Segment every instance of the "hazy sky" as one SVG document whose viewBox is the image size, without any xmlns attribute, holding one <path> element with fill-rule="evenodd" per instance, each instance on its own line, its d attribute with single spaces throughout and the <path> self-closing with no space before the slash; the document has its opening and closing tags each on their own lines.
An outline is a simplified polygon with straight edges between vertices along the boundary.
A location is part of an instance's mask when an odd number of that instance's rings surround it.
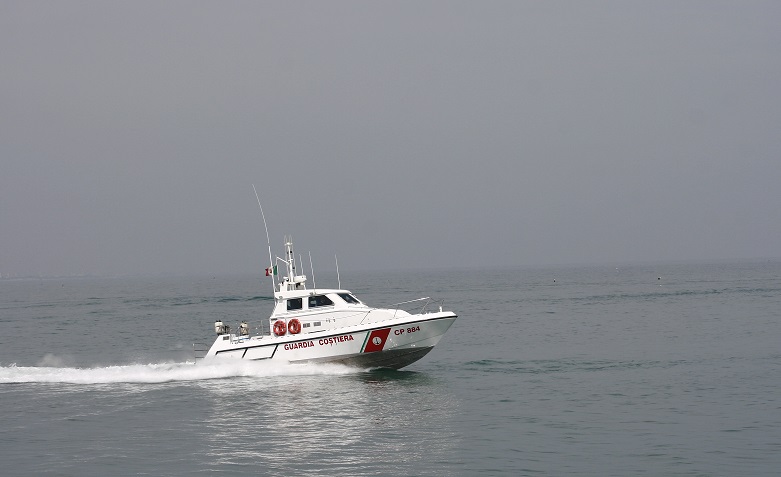
<svg viewBox="0 0 781 477">
<path fill-rule="evenodd" d="M 298 253 L 312 252 L 316 268 L 332 268 L 335 253 L 343 270 L 781 257 L 781 2 L 729 1 L 308 1 L 163 1 L 2 1 L 0 11 L 0 274 L 26 275 L 256 272 L 267 265 L 266 237 L 251 184 L 258 186 L 275 254 L 281 255 L 282 236 L 293 234 Z"/>
</svg>

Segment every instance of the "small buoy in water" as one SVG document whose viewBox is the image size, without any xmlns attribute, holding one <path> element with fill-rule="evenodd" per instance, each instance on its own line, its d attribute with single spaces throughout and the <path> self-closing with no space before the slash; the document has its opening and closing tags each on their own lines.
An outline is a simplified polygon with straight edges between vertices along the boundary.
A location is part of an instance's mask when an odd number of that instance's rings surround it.
<svg viewBox="0 0 781 477">
<path fill-rule="evenodd" d="M 553 279 L 554 284 L 556 281 L 556 279 Z"/>
<path fill-rule="evenodd" d="M 659 280 L 661 280 L 661 277 L 656 278 Z"/>
</svg>

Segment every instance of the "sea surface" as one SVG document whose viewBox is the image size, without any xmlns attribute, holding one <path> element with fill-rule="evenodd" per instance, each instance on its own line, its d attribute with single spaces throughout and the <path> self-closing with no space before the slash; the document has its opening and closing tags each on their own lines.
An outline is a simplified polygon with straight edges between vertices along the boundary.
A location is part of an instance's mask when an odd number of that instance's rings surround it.
<svg viewBox="0 0 781 477">
<path fill-rule="evenodd" d="M 425 295 L 441 300 L 460 317 L 432 353 L 401 371 L 358 370 L 336 365 L 292 365 L 257 362 L 193 364 L 192 343 L 210 344 L 214 338 L 213 323 L 217 317 L 234 327 L 244 318 L 255 328 L 266 322 L 272 306 L 269 278 L 257 276 L 25 279 L 0 279 L 0 473 L 4 476 L 210 475 L 227 476 L 462 476 L 774 476 L 781 475 L 781 261 L 750 262 L 395 272 L 341 272 L 342 285 L 373 306 L 389 305 Z M 319 277 L 325 287 L 336 287 L 336 280 Z"/>
</svg>

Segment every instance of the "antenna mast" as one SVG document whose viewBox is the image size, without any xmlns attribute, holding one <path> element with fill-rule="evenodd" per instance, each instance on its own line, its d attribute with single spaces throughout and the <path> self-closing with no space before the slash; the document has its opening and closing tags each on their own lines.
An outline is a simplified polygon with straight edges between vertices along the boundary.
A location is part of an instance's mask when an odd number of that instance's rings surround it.
<svg viewBox="0 0 781 477">
<path fill-rule="evenodd" d="M 336 268 L 338 283 L 338 288 L 341 289 L 341 285 L 339 272 L 338 261 L 337 255 L 335 253 L 335 258 Z"/>
<path fill-rule="evenodd" d="M 272 281 L 272 295 L 276 291 L 274 283 L 274 265 L 272 257 L 271 250 L 269 235 L 265 217 L 259 197 L 256 189 L 254 184 L 252 184 L 261 213 L 263 221 L 265 231 L 267 238 L 268 250 L 269 262 L 271 271 Z"/>
<path fill-rule="evenodd" d="M 316 283 L 314 271 L 312 262 L 311 251 L 309 251 L 309 254 L 310 268 L 312 272 L 313 286 L 313 287 L 316 291 Z"/>
</svg>

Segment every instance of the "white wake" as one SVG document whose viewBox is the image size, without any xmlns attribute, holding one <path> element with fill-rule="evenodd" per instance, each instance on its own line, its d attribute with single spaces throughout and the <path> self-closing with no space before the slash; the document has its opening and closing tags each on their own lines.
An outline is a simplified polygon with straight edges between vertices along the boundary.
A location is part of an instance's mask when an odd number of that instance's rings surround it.
<svg viewBox="0 0 781 477">
<path fill-rule="evenodd" d="M 342 375 L 360 372 L 358 369 L 336 364 L 292 364 L 264 361 L 220 361 L 200 361 L 196 364 L 190 363 L 166 363 L 134 364 L 84 368 L 74 367 L 26 366 L 0 366 L 0 383 L 60 383 L 83 384 L 133 383 L 155 383 L 196 381 L 205 380 L 244 377 L 300 376 L 311 375 Z"/>
</svg>

